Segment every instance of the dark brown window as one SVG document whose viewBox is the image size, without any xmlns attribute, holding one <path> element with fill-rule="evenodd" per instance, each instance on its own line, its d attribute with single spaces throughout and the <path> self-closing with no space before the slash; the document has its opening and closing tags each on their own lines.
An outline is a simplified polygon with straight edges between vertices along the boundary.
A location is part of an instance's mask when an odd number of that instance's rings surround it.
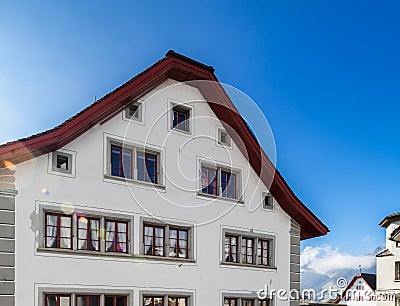
<svg viewBox="0 0 400 306">
<path fill-rule="evenodd" d="M 100 306 L 100 296 L 98 295 L 77 295 L 76 298 L 76 306 Z"/>
<path fill-rule="evenodd" d="M 187 298 L 185 297 L 168 297 L 168 306 L 188 306 Z"/>
<path fill-rule="evenodd" d="M 270 241 L 268 240 L 258 239 L 257 259 L 257 264 L 262 265 L 269 266 L 270 264 Z"/>
<path fill-rule="evenodd" d="M 254 252 L 253 251 L 254 239 L 250 238 L 243 237 L 242 240 L 242 262 L 244 263 L 253 264 L 253 256 Z"/>
<path fill-rule="evenodd" d="M 272 209 L 273 207 L 273 196 L 271 194 L 267 194 L 266 196 L 265 194 L 264 200 L 264 204 L 263 202 L 264 208 Z"/>
<path fill-rule="evenodd" d="M 202 193 L 213 195 L 217 195 L 217 171 L 218 170 L 202 166 L 202 172 Z"/>
<path fill-rule="evenodd" d="M 396 261 L 395 264 L 395 280 L 400 280 L 400 261 Z"/>
<path fill-rule="evenodd" d="M 71 304 L 71 299 L 70 295 L 58 294 L 46 294 L 45 297 L 45 306 L 70 306 Z"/>
<path fill-rule="evenodd" d="M 72 216 L 68 215 L 59 214 L 53 213 L 45 213 L 45 220 L 46 218 L 45 225 L 46 230 L 45 237 L 45 246 L 48 248 L 53 248 L 72 249 Z"/>
<path fill-rule="evenodd" d="M 236 175 L 231 173 L 227 171 L 221 171 L 221 182 L 222 192 L 222 196 L 227 198 L 236 199 Z"/>
<path fill-rule="evenodd" d="M 78 219 L 78 249 L 83 250 L 100 251 L 99 231 L 100 229 L 100 219 L 91 217 L 79 216 Z"/>
<path fill-rule="evenodd" d="M 263 300 L 258 300 L 258 305 L 261 306 L 270 306 L 270 301 L 269 299 L 265 299 Z"/>
<path fill-rule="evenodd" d="M 128 253 L 128 223 L 123 221 L 111 220 L 106 220 L 106 252 L 113 252 Z"/>
<path fill-rule="evenodd" d="M 164 297 L 156 296 L 144 296 L 143 299 L 143 306 L 164 306 Z"/>
<path fill-rule="evenodd" d="M 238 244 L 239 236 L 227 235 L 225 237 L 225 261 L 228 262 L 239 262 L 238 253 Z"/>
<path fill-rule="evenodd" d="M 170 228 L 169 231 L 169 257 L 186 258 L 188 258 L 188 229 Z"/>
<path fill-rule="evenodd" d="M 105 306 L 127 306 L 127 296 L 110 295 L 106 295 L 105 298 Z"/>
<path fill-rule="evenodd" d="M 158 182 L 157 155 L 155 154 L 141 152 L 137 152 L 137 180 L 157 184 Z"/>
<path fill-rule="evenodd" d="M 236 298 L 224 298 L 224 306 L 236 306 L 240 305 L 238 303 L 238 299 Z"/>
<path fill-rule="evenodd" d="M 130 149 L 122 148 L 122 146 L 115 145 L 111 145 L 111 175 L 121 177 L 129 178 L 133 178 L 132 175 L 132 150 Z"/>
<path fill-rule="evenodd" d="M 241 303 L 242 305 L 240 306 L 254 306 L 254 299 L 242 299 L 242 303 Z"/>
<path fill-rule="evenodd" d="M 144 254 L 146 255 L 159 256 L 163 256 L 165 255 L 164 251 L 165 237 L 165 231 L 164 227 L 155 225 L 145 224 L 144 225 L 144 230 L 143 234 L 144 234 L 143 240 L 144 246 Z"/>
</svg>

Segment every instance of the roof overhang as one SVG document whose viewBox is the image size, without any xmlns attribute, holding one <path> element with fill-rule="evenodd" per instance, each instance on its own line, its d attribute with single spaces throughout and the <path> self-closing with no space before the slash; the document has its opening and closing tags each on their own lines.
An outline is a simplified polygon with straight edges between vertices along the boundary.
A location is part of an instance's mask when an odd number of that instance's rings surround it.
<svg viewBox="0 0 400 306">
<path fill-rule="evenodd" d="M 119 112 L 134 99 L 139 98 L 169 78 L 182 82 L 207 80 L 214 81 L 211 85 L 204 86 L 204 82 L 191 82 L 190 85 L 197 87 L 208 102 L 211 108 L 223 124 L 234 130 L 239 139 L 232 138 L 266 186 L 271 185 L 270 192 L 282 207 L 301 227 L 301 240 L 321 236 L 327 234 L 329 230 L 296 196 L 265 153 L 244 120 L 239 114 L 232 102 L 216 78 L 213 68 L 171 51 L 169 51 L 164 58 L 133 78 L 60 125 L 48 131 L 23 139 L 0 145 L 0 162 L 8 161 L 17 164 L 53 151 L 58 150 L 84 133 L 97 124 L 102 124 Z"/>
</svg>

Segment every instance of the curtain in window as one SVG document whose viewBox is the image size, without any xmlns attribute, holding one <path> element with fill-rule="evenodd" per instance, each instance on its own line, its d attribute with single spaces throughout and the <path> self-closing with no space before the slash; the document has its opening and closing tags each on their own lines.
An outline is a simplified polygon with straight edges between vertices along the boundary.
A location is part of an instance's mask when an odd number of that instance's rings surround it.
<svg viewBox="0 0 400 306">
<path fill-rule="evenodd" d="M 147 255 L 152 255 L 153 243 L 153 228 L 151 227 L 145 226 L 144 231 L 145 231 L 144 236 L 144 254 Z"/>
<path fill-rule="evenodd" d="M 114 251 L 115 235 L 115 223 L 113 222 L 106 222 L 106 251 Z"/>
<path fill-rule="evenodd" d="M 153 255 L 162 256 L 163 256 L 164 244 L 164 230 L 161 228 L 155 228 L 155 254 Z"/>
<path fill-rule="evenodd" d="M 118 223 L 118 240 L 117 251 L 120 252 L 127 252 L 127 224 L 123 223 Z"/>
<path fill-rule="evenodd" d="M 60 219 L 60 248 L 71 248 L 71 228 L 72 226 L 71 221 L 71 217 L 67 217 L 61 216 Z"/>
<path fill-rule="evenodd" d="M 46 219 L 47 224 L 46 229 L 46 247 L 52 248 L 53 247 L 57 247 L 57 232 L 58 220 L 57 216 L 53 215 L 46 215 Z"/>
<path fill-rule="evenodd" d="M 177 255 L 177 230 L 171 229 L 169 232 L 169 245 L 170 243 L 169 252 L 169 256 L 172 257 L 176 257 Z"/>
<path fill-rule="evenodd" d="M 84 217 L 82 216 L 78 218 L 78 249 L 87 249 L 87 224 L 88 220 Z"/>
<path fill-rule="evenodd" d="M 91 250 L 94 250 L 99 251 L 99 220 L 90 220 L 90 230 L 91 246 Z"/>
</svg>

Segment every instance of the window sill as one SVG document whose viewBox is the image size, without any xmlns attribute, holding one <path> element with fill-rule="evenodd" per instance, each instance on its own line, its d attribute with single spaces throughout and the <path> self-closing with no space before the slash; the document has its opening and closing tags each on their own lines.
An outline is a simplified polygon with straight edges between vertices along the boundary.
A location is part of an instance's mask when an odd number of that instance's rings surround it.
<svg viewBox="0 0 400 306">
<path fill-rule="evenodd" d="M 241 268 L 239 267 L 251 268 L 260 269 L 275 270 L 276 272 L 277 268 L 278 267 L 270 266 L 260 265 L 241 263 L 229 262 L 225 262 L 223 261 L 219 263 L 223 266 L 231 266 Z"/>
<path fill-rule="evenodd" d="M 47 248 L 39 247 L 38 249 L 37 247 L 37 252 L 42 253 L 51 253 L 62 254 L 79 255 L 86 256 L 107 257 L 117 257 L 132 258 L 133 256 L 132 254 L 126 253 L 103 252 L 96 251 L 78 250 L 65 249 L 51 248 Z"/>
<path fill-rule="evenodd" d="M 130 184 L 136 184 L 145 186 L 152 187 L 163 190 L 165 190 L 165 186 L 160 184 L 155 184 L 143 181 L 136 180 L 127 178 L 121 177 L 105 174 L 104 177 L 106 179 L 122 182 L 124 182 Z"/>
<path fill-rule="evenodd" d="M 234 199 L 220 196 L 207 194 L 202 192 L 197 192 L 198 196 L 208 198 L 216 199 L 224 201 L 233 202 L 231 203 L 236 203 L 244 205 L 244 201 L 241 199 Z"/>
<path fill-rule="evenodd" d="M 193 134 L 189 131 L 182 130 L 175 128 L 171 127 L 171 131 L 186 136 L 190 136 Z"/>
<path fill-rule="evenodd" d="M 170 262 L 187 263 L 196 263 L 196 260 L 194 259 L 177 258 L 171 257 L 160 256 L 142 255 L 134 255 L 134 258 L 147 260 L 162 261 Z"/>
</svg>

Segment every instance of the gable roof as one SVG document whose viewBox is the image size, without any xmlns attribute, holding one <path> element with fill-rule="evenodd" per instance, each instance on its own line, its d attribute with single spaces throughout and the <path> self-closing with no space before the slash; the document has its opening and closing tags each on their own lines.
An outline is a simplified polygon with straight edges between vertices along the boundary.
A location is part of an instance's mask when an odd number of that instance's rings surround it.
<svg viewBox="0 0 400 306">
<path fill-rule="evenodd" d="M 357 275 L 353 277 L 353 278 L 347 286 L 346 288 L 340 296 L 336 299 L 334 303 L 337 304 L 342 301 L 343 298 L 346 298 L 346 294 L 348 290 L 352 287 L 357 280 L 361 278 L 364 279 L 364 280 L 370 288 L 374 291 L 376 290 L 376 274 L 362 273 L 358 273 Z"/>
<path fill-rule="evenodd" d="M 375 256 L 378 257 L 383 257 L 390 256 L 394 256 L 390 251 L 389 249 L 386 249 L 382 251 Z"/>
<path fill-rule="evenodd" d="M 165 57 L 150 67 L 61 124 L 54 128 L 32 136 L 0 145 L 0 166 L 7 160 L 17 164 L 61 148 L 81 135 L 97 124 L 102 124 L 126 107 L 132 100 L 140 97 L 169 78 L 182 82 L 202 80 L 215 81 L 213 86 L 205 88 L 199 83 L 189 84 L 198 88 L 209 104 L 211 108 L 224 125 L 234 129 L 241 141 L 232 137 L 257 174 L 267 186 L 272 182 L 270 189 L 271 193 L 281 206 L 301 227 L 301 240 L 328 234 L 329 230 L 296 196 L 264 152 L 253 134 L 242 117 L 238 113 L 231 100 L 223 89 L 214 73 L 214 68 L 203 64 L 170 50 Z"/>
</svg>

